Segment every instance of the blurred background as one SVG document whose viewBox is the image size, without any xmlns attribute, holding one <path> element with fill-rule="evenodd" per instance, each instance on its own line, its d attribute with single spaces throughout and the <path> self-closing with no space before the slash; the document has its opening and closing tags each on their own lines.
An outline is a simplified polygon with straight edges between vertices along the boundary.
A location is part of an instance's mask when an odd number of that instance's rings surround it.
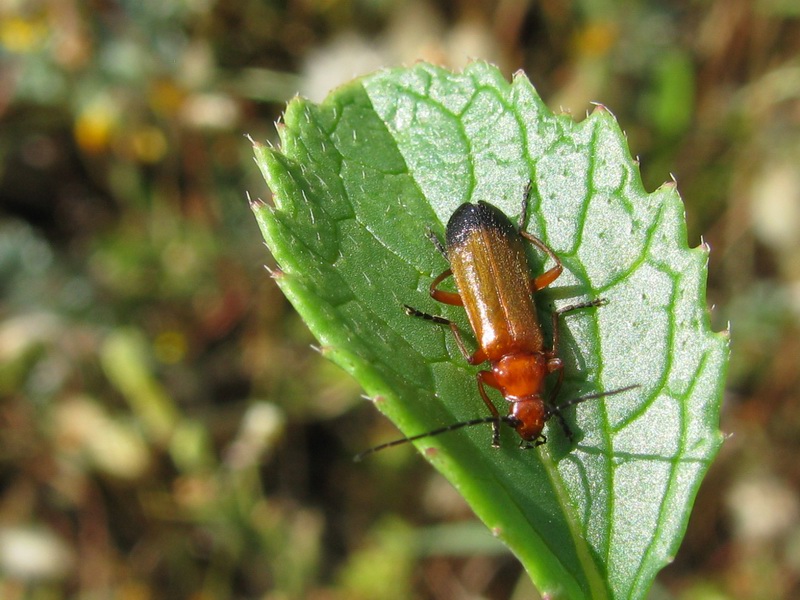
<svg viewBox="0 0 800 600">
<path fill-rule="evenodd" d="M 722 426 L 730 435 L 703 486 L 681 551 L 656 582 L 653 599 L 800 598 L 800 178 L 800 4 L 795 0 L 569 1 L 213 0 L 0 0 L 0 596 L 4 599 L 383 599 L 536 598 L 517 562 L 475 520 L 458 495 L 410 448 L 400 448 L 355 466 L 352 454 L 396 433 L 361 396 L 357 385 L 310 348 L 314 341 L 261 266 L 270 261 L 244 196 L 270 197 L 243 134 L 276 142 L 274 122 L 296 92 L 320 101 L 330 89 L 358 74 L 424 59 L 458 69 L 474 56 L 494 62 L 509 76 L 523 68 L 550 107 L 582 118 L 595 100 L 609 106 L 625 129 L 649 191 L 675 175 L 685 202 L 691 247 L 704 240 L 712 246 L 708 292 L 714 330 L 732 324 L 732 358 Z"/>
</svg>

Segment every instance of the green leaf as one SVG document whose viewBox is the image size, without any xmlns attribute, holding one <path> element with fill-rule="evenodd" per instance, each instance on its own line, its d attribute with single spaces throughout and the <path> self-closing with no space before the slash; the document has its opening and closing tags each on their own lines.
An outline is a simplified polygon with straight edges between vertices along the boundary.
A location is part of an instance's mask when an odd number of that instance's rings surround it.
<svg viewBox="0 0 800 600">
<path fill-rule="evenodd" d="M 555 598 L 641 598 L 678 548 L 698 486 L 722 440 L 717 424 L 727 358 L 727 335 L 710 332 L 704 298 L 708 247 L 688 249 L 682 203 L 672 182 L 647 195 L 616 120 L 600 106 L 581 123 L 550 113 L 523 74 L 509 84 L 493 66 L 476 62 L 458 74 L 423 63 L 412 68 L 381 71 L 338 88 L 320 106 L 297 98 L 286 107 L 280 151 L 255 144 L 256 159 L 274 195 L 274 207 L 254 202 L 254 212 L 280 269 L 275 279 L 321 343 L 326 354 L 356 378 L 382 411 L 408 436 L 486 414 L 473 375 L 446 328 L 404 315 L 403 303 L 452 318 L 469 332 L 463 309 L 438 305 L 428 295 L 428 285 L 447 265 L 424 235 L 429 225 L 439 235 L 458 204 L 483 198 L 516 219 L 526 183 L 534 183 L 528 230 L 547 242 L 564 261 L 565 274 L 536 297 L 546 325 L 551 308 L 599 296 L 609 304 L 565 316 L 559 324 L 566 379 L 560 400 L 639 383 L 639 389 L 570 408 L 566 416 L 577 438 L 569 445 L 554 418 L 546 430 L 550 442 L 534 450 L 520 451 L 513 430 L 503 431 L 502 449 L 491 449 L 489 426 L 466 429 L 419 441 L 425 457 L 452 482 L 491 531 L 512 549 L 541 591 Z M 537 269 L 543 267 L 540 253 L 531 251 Z"/>
</svg>

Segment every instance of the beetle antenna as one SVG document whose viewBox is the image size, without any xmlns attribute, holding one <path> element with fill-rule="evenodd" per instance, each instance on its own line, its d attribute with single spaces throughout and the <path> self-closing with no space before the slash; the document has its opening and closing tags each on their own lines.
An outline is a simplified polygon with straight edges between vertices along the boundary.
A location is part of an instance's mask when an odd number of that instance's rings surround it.
<svg viewBox="0 0 800 600">
<path fill-rule="evenodd" d="M 456 423 L 416 435 L 401 438 L 375 446 L 359 453 L 354 456 L 354 462 L 359 462 L 369 455 L 388 448 L 418 440 L 424 438 L 436 436 L 441 434 L 463 428 L 485 424 L 493 424 L 504 423 L 512 427 L 519 424 L 518 418 L 512 415 L 490 416 L 478 418 Z M 607 392 L 600 392 L 583 396 L 567 401 L 552 409 L 548 409 L 544 417 L 545 422 L 554 415 L 561 416 L 561 410 L 586 401 L 618 394 L 640 387 L 640 385 L 632 385 Z"/>
<path fill-rule="evenodd" d="M 411 442 L 420 439 L 433 436 L 459 429 L 483 424 L 498 423 L 505 423 L 513 426 L 517 421 L 516 417 L 508 415 L 504 416 L 490 416 L 478 418 L 453 424 L 416 435 L 398 439 L 378 445 L 361 452 L 354 456 L 354 462 L 359 462 L 367 456 L 374 453 L 387 448 Z"/>
<path fill-rule="evenodd" d="M 544 419 L 545 421 L 555 415 L 560 416 L 562 410 L 589 400 L 620 394 L 627 391 L 641 387 L 639 384 L 632 385 L 605 392 L 600 392 L 575 398 L 560 404 L 553 408 L 547 410 Z"/>
</svg>

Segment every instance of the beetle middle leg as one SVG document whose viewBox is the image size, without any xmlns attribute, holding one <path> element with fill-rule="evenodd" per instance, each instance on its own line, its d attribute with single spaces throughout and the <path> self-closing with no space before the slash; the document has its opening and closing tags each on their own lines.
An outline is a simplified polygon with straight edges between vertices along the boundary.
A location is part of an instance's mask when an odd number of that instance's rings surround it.
<svg viewBox="0 0 800 600">
<path fill-rule="evenodd" d="M 482 349 L 478 349 L 475 353 L 470 353 L 455 322 L 441 316 L 426 313 L 408 305 L 404 304 L 403 307 L 407 315 L 423 319 L 434 323 L 448 326 L 451 330 L 455 339 L 458 348 L 467 362 L 472 365 L 476 365 L 486 361 L 486 357 Z"/>
<path fill-rule="evenodd" d="M 499 426 L 500 416 L 496 407 L 489 397 L 484 386 L 487 385 L 497 388 L 497 384 L 494 378 L 494 374 L 490 371 L 479 371 L 476 375 L 477 384 L 480 395 L 482 399 L 496 421 L 492 423 L 492 440 L 491 444 L 493 448 L 500 448 L 500 430 Z"/>
<path fill-rule="evenodd" d="M 460 351 L 469 364 L 476 365 L 484 362 L 487 358 L 483 350 L 479 348 L 476 352 L 470 353 L 455 323 L 444 317 L 432 315 L 404 304 L 405 312 L 410 316 L 414 316 L 440 324 L 449 326 L 453 334 L 458 347 Z M 443 281 L 452 275 L 452 269 L 448 268 L 437 276 L 431 283 L 429 287 L 429 293 L 434 300 L 445 304 L 464 307 L 464 303 L 460 295 L 456 292 L 449 292 L 437 288 Z M 438 248 L 442 245 L 431 231 L 430 236 Z"/>
<path fill-rule="evenodd" d="M 550 413 L 558 418 L 561 427 L 568 439 L 572 441 L 574 436 L 555 402 L 562 386 L 564 377 L 563 362 L 558 356 L 559 338 L 559 317 L 566 313 L 585 308 L 597 307 L 607 304 L 607 299 L 601 298 L 566 306 L 552 312 L 552 344 L 551 348 L 547 353 L 549 372 L 558 371 L 558 378 L 552 390 L 548 404 Z"/>
<path fill-rule="evenodd" d="M 486 361 L 484 350 L 480 349 L 471 354 L 467 348 L 457 326 L 453 321 L 441 316 L 429 314 L 404 304 L 404 309 L 407 315 L 427 320 L 434 323 L 448 326 L 452 332 L 458 347 L 467 362 L 472 365 L 476 365 Z M 492 371 L 479 371 L 476 376 L 478 389 L 482 399 L 493 416 L 497 421 L 492 423 L 492 447 L 500 447 L 500 432 L 499 428 L 500 416 L 496 407 L 491 401 L 485 389 L 485 385 L 497 387 Z"/>
</svg>

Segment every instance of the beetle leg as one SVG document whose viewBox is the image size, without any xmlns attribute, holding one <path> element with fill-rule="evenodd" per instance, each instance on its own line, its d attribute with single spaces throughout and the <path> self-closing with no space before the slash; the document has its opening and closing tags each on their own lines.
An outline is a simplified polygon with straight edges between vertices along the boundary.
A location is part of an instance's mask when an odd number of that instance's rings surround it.
<svg viewBox="0 0 800 600">
<path fill-rule="evenodd" d="M 567 307 L 567 310 L 561 311 L 554 311 L 552 314 L 552 345 L 551 350 L 547 353 L 548 359 L 547 364 L 548 372 L 558 371 L 558 377 L 556 383 L 552 389 L 550 396 L 548 410 L 551 415 L 555 415 L 558 419 L 559 423 L 567 438 L 572 441 L 573 435 L 563 416 L 555 403 L 563 383 L 564 373 L 563 362 L 558 356 L 559 334 L 559 316 L 563 313 L 576 307 Z M 538 439 L 536 444 L 539 445 Z"/>
<path fill-rule="evenodd" d="M 549 362 L 548 360 L 548 371 L 553 372 L 550 368 L 549 361 L 553 359 L 558 356 L 559 336 L 559 317 L 561 313 L 555 310 L 552 314 L 552 344 L 551 349 L 548 354 Z"/>
<path fill-rule="evenodd" d="M 558 357 L 559 335 L 559 317 L 565 313 L 584 308 L 600 306 L 606 304 L 608 300 L 601 298 L 567 306 L 552 312 L 552 347 L 547 353 L 548 363 L 547 361 L 548 372 L 558 371 L 558 378 L 551 392 L 548 410 L 550 414 L 558 418 L 560 425 L 566 436 L 571 442 L 573 439 L 573 434 L 560 411 L 560 409 L 555 403 L 561 388 L 564 376 L 563 363 Z"/>
<path fill-rule="evenodd" d="M 519 449 L 526 450 L 533 449 L 537 447 L 547 443 L 547 438 L 544 434 L 540 434 L 534 441 L 533 443 L 522 440 L 519 445 Z"/>
<path fill-rule="evenodd" d="M 460 332 L 455 323 L 451 321 L 449 324 L 457 345 L 460 351 L 467 362 L 472 365 L 476 365 L 486 361 L 484 350 L 479 348 L 474 354 L 470 354 L 464 342 Z"/>
<path fill-rule="evenodd" d="M 440 254 L 449 262 L 449 259 L 445 247 L 430 227 L 426 231 L 426 236 L 431 242 Z"/>
<path fill-rule="evenodd" d="M 560 308 L 555 312 L 559 315 L 576 310 L 586 308 L 603 306 L 608 304 L 608 300 L 604 298 L 598 298 L 592 300 L 579 303 Z"/>
<path fill-rule="evenodd" d="M 545 253 L 557 264 L 537 277 L 531 279 L 531 281 L 534 291 L 538 291 L 546 287 L 555 281 L 559 277 L 563 270 L 563 264 L 559 258 L 552 249 L 547 246 L 542 240 L 525 231 L 520 230 L 519 234 Z"/>
<path fill-rule="evenodd" d="M 549 359 L 548 364 L 549 371 L 551 372 L 555 369 L 550 367 L 550 363 L 554 358 L 558 356 L 559 336 L 559 317 L 565 313 L 580 309 L 605 305 L 608 301 L 603 298 L 599 298 L 589 301 L 567 306 L 552 312 L 552 347 L 548 354 Z M 561 366 L 557 366 L 556 368 L 561 368 Z"/>
<path fill-rule="evenodd" d="M 450 305 L 463 306 L 463 301 L 458 293 L 445 291 L 437 289 L 441 282 L 448 277 L 452 276 L 452 270 L 448 268 L 433 280 L 429 288 L 431 297 L 442 303 Z"/>
<path fill-rule="evenodd" d="M 450 320 L 440 316 L 434 315 L 427 313 L 421 311 L 408 305 L 404 304 L 403 306 L 405 311 L 407 315 L 419 318 L 433 322 L 438 324 L 447 325 L 451 325 L 452 322 Z"/>
<path fill-rule="evenodd" d="M 533 183 L 532 180 L 529 180 L 524 192 L 523 197 L 521 211 L 518 222 L 518 229 L 520 232 L 524 229 L 527 219 L 529 204 L 530 193 L 531 193 Z"/>
<path fill-rule="evenodd" d="M 479 392 L 490 413 L 498 420 L 492 423 L 492 447 L 496 448 L 500 447 L 500 433 L 499 426 L 500 416 L 496 407 L 491 401 L 486 391 L 485 386 L 497 387 L 492 371 L 479 371 L 476 376 L 477 383 Z"/>
<path fill-rule="evenodd" d="M 556 416 L 563 431 L 568 440 L 572 442 L 574 437 L 572 432 L 566 421 L 560 411 L 558 407 L 554 407 L 556 408 L 551 409 L 551 414 Z M 539 445 L 538 440 L 536 445 Z"/>
<path fill-rule="evenodd" d="M 453 321 L 441 316 L 429 314 L 405 304 L 403 306 L 407 315 L 423 319 L 434 323 L 448 326 L 451 330 L 455 339 L 457 346 L 465 360 L 472 365 L 476 365 L 486 361 L 486 357 L 483 350 L 479 349 L 474 353 L 470 353 L 465 343 L 457 326 Z"/>
<path fill-rule="evenodd" d="M 555 403 L 563 383 L 564 375 L 563 362 L 558 357 L 553 357 L 548 360 L 548 368 L 549 372 L 558 371 L 558 377 L 556 382 L 552 389 L 548 403 L 548 412 L 558 418 L 560 425 L 566 436 L 569 440 L 573 440 L 573 435 L 563 416 Z M 557 339 L 554 335 L 554 348 L 552 352 L 556 350 Z M 536 445 L 543 443 L 537 441 Z"/>
</svg>

